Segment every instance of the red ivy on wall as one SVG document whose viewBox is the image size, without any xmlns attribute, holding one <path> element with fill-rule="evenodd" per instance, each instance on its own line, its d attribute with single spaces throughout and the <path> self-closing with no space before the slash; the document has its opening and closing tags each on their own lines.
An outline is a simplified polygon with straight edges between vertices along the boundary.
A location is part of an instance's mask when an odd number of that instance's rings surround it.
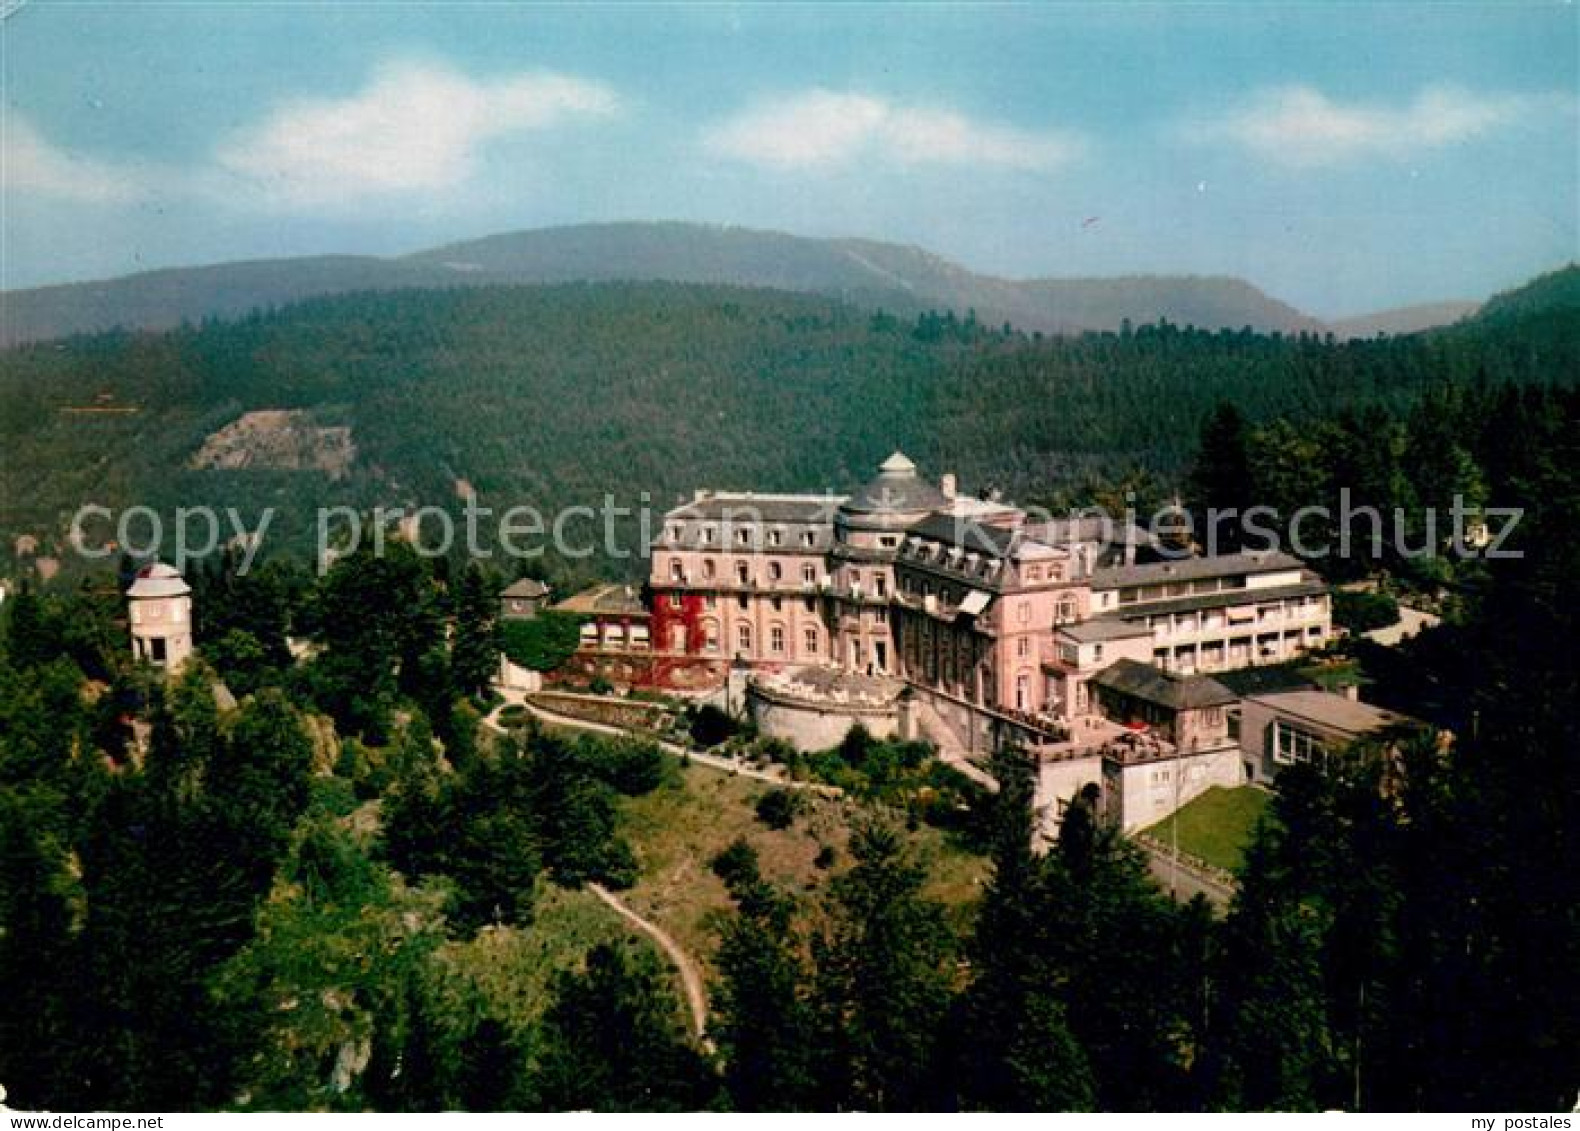
<svg viewBox="0 0 1580 1131">
<path fill-rule="evenodd" d="M 651 624 L 652 645 L 655 651 L 668 652 L 672 646 L 673 629 L 678 626 L 684 628 L 684 653 L 690 655 L 700 654 L 705 644 L 705 634 L 701 623 L 702 599 L 699 595 L 689 594 L 682 596 L 680 609 L 673 608 L 670 594 L 661 593 L 654 596 Z"/>
</svg>

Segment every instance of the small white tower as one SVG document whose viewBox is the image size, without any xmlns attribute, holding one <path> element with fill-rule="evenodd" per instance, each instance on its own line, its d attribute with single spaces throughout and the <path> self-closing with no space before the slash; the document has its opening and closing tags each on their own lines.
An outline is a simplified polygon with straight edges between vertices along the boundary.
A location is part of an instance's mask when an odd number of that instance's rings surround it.
<svg viewBox="0 0 1580 1131">
<path fill-rule="evenodd" d="M 163 563 L 153 563 L 138 570 L 134 581 L 127 592 L 134 655 L 169 670 L 177 669 L 192 652 L 191 591 L 177 570 Z"/>
</svg>

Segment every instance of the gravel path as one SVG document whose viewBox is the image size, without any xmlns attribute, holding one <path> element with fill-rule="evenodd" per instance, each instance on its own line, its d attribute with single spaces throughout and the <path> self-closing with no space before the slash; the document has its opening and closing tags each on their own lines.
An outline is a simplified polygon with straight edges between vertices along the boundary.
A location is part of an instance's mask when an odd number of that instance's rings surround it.
<svg viewBox="0 0 1580 1131">
<path fill-rule="evenodd" d="M 638 914 L 600 884 L 589 882 L 588 887 L 597 897 L 636 928 L 651 937 L 663 951 L 678 971 L 695 1033 L 702 1046 L 711 1052 L 712 1044 L 705 1036 L 707 1020 L 707 1001 L 703 979 L 695 962 L 663 928 Z"/>
</svg>

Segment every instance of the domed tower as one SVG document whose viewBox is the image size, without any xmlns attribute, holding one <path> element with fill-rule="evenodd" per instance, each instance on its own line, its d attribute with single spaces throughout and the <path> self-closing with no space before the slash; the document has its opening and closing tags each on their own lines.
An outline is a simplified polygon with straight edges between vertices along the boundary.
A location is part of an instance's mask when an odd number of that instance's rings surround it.
<svg viewBox="0 0 1580 1131">
<path fill-rule="evenodd" d="M 880 673 L 895 670 L 895 651 L 886 609 L 894 591 L 893 561 L 897 555 L 906 529 L 930 514 L 950 508 L 950 499 L 937 487 L 919 477 L 915 464 L 898 450 L 880 465 L 878 475 L 843 503 L 835 517 L 836 590 L 841 599 L 836 629 L 842 650 L 841 661 L 848 670 Z"/>
<path fill-rule="evenodd" d="M 127 592 L 134 656 L 172 671 L 184 662 L 192 650 L 191 596 L 189 588 L 177 570 L 162 562 L 140 568 Z"/>
</svg>

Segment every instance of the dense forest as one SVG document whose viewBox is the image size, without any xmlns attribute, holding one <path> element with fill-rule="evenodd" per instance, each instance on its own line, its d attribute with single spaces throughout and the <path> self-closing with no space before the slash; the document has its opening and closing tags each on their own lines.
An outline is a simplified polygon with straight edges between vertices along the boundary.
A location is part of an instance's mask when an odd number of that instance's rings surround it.
<svg viewBox="0 0 1580 1131">
<path fill-rule="evenodd" d="M 19 1107 L 790 1109 L 1556 1109 L 1574 1103 L 1580 1030 L 1580 876 L 1577 624 L 1580 400 L 1571 389 L 1513 387 L 1426 394 L 1413 406 L 1370 414 L 1381 467 L 1408 486 L 1427 420 L 1453 436 L 1455 473 L 1527 510 L 1507 557 L 1460 581 L 1450 620 L 1389 657 L 1361 651 L 1377 695 L 1456 728 L 1455 740 L 1353 748 L 1324 769 L 1292 768 L 1249 849 L 1228 915 L 1170 901 L 1147 876 L 1136 850 L 1077 801 L 1052 852 L 1031 852 L 1030 778 L 1017 751 L 998 753 L 999 793 L 966 795 L 971 814 L 953 833 L 989 859 L 987 886 L 962 910 L 928 896 L 914 813 L 892 796 L 850 802 L 848 852 L 811 891 L 776 884 L 744 841 L 708 861 L 733 903 L 715 925 L 708 1045 L 688 1034 L 669 973 L 651 949 L 629 937 L 583 940 L 569 962 L 547 963 L 556 895 L 595 881 L 618 891 L 648 866 L 630 847 L 623 801 L 671 789 L 680 766 L 653 744 L 481 727 L 487 673 L 500 640 L 491 575 L 411 553 L 350 554 L 320 579 L 285 561 L 240 577 L 231 558 L 194 571 L 201 660 L 168 685 L 126 660 L 114 590 L 27 592 L 7 602 L 0 646 L 0 1037 L 0 1078 Z M 1236 460 L 1258 485 L 1295 460 L 1318 486 L 1336 457 L 1270 443 L 1287 421 L 1247 427 L 1223 408 L 1211 414 L 1187 479 L 1202 499 L 1225 487 Z M 894 773 L 912 754 L 853 736 L 826 760 L 851 776 Z M 1311 421 L 1302 435 L 1325 451 L 1358 427 L 1346 413 Z M 795 805 L 758 802 L 763 822 L 794 822 Z M 305 659 L 286 648 L 287 634 L 314 642 Z"/>
<path fill-rule="evenodd" d="M 1580 349 L 1571 270 L 1491 305 L 1485 319 L 1422 337 L 1347 344 L 1158 326 L 1048 341 L 956 316 L 884 317 L 779 294 L 656 285 L 362 295 L 158 335 L 109 335 L 11 351 L 3 359 L 6 532 L 58 535 L 62 514 L 82 501 L 241 505 L 424 501 L 465 477 L 487 501 L 574 501 L 582 491 L 677 493 L 699 482 L 762 487 L 846 487 L 892 446 L 1038 502 L 1181 494 L 1190 508 L 1325 503 L 1338 485 L 1403 514 L 1411 535 L 1453 494 L 1524 512 L 1502 559 L 1456 563 L 1399 554 L 1315 563 L 1337 580 L 1368 573 L 1439 601 L 1446 621 L 1397 649 L 1351 644 L 1373 698 L 1454 732 L 1288 771 L 1249 848 L 1227 913 L 1167 899 L 1130 845 L 1077 801 L 1050 852 L 1032 853 L 1028 767 L 1014 749 L 997 754 L 998 793 L 955 791 L 942 833 L 988 877 L 964 902 L 946 905 L 928 889 L 937 814 L 914 802 L 939 786 L 911 749 L 853 736 L 811 762 L 844 785 L 842 848 L 818 854 L 817 882 L 788 886 L 747 839 L 690 865 L 729 893 L 710 928 L 708 1040 L 697 1040 L 660 953 L 595 906 L 572 922 L 565 903 L 594 883 L 618 893 L 649 873 L 634 809 L 700 772 L 651 743 L 483 724 L 497 650 L 553 651 L 553 640 L 512 641 L 494 618 L 500 567 L 421 557 L 405 545 L 345 556 L 321 577 L 287 552 L 244 574 L 234 553 L 191 567 L 199 659 L 170 682 L 129 660 L 119 591 L 131 567 L 14 591 L 0 614 L 0 1076 L 13 1106 L 63 1109 L 1161 1109 L 1542 1110 L 1574 1104 L 1580 1031 L 1579 635 Z M 348 481 L 295 472 L 181 470 L 204 438 L 244 408 L 300 408 L 355 429 L 359 463 Z M 755 818 L 770 829 L 808 820 L 787 792 L 758 797 Z M 135 414 L 61 412 L 92 404 L 137 407 Z"/>
<path fill-rule="evenodd" d="M 1570 381 L 1580 368 L 1572 268 L 1493 304 L 1500 315 L 1429 334 L 1351 343 L 1160 324 L 1052 339 L 951 314 L 901 318 L 787 293 L 657 283 L 366 293 L 314 300 L 273 313 L 154 334 L 112 333 L 12 349 L 0 354 L 0 526 L 4 561 L 16 563 L 19 535 L 29 553 L 56 558 L 74 512 L 88 501 L 112 508 L 234 507 L 252 529 L 263 507 L 277 507 L 270 545 L 300 551 L 311 545 L 316 506 L 459 506 L 458 493 L 472 490 L 486 507 L 622 504 L 666 507 L 699 485 L 769 490 L 849 490 L 897 446 L 933 475 L 953 469 L 971 489 L 998 487 L 1023 502 L 1065 504 L 1135 489 L 1142 505 L 1165 499 L 1180 479 L 1203 421 L 1219 402 L 1233 402 L 1250 423 L 1287 416 L 1297 431 L 1331 409 L 1404 411 L 1424 388 Z M 205 440 L 249 410 L 302 409 L 317 427 L 349 427 L 356 456 L 346 477 L 267 466 L 194 467 Z M 640 563 L 595 559 L 561 565 L 641 573 Z M 638 541 L 629 521 L 622 542 Z"/>
</svg>

